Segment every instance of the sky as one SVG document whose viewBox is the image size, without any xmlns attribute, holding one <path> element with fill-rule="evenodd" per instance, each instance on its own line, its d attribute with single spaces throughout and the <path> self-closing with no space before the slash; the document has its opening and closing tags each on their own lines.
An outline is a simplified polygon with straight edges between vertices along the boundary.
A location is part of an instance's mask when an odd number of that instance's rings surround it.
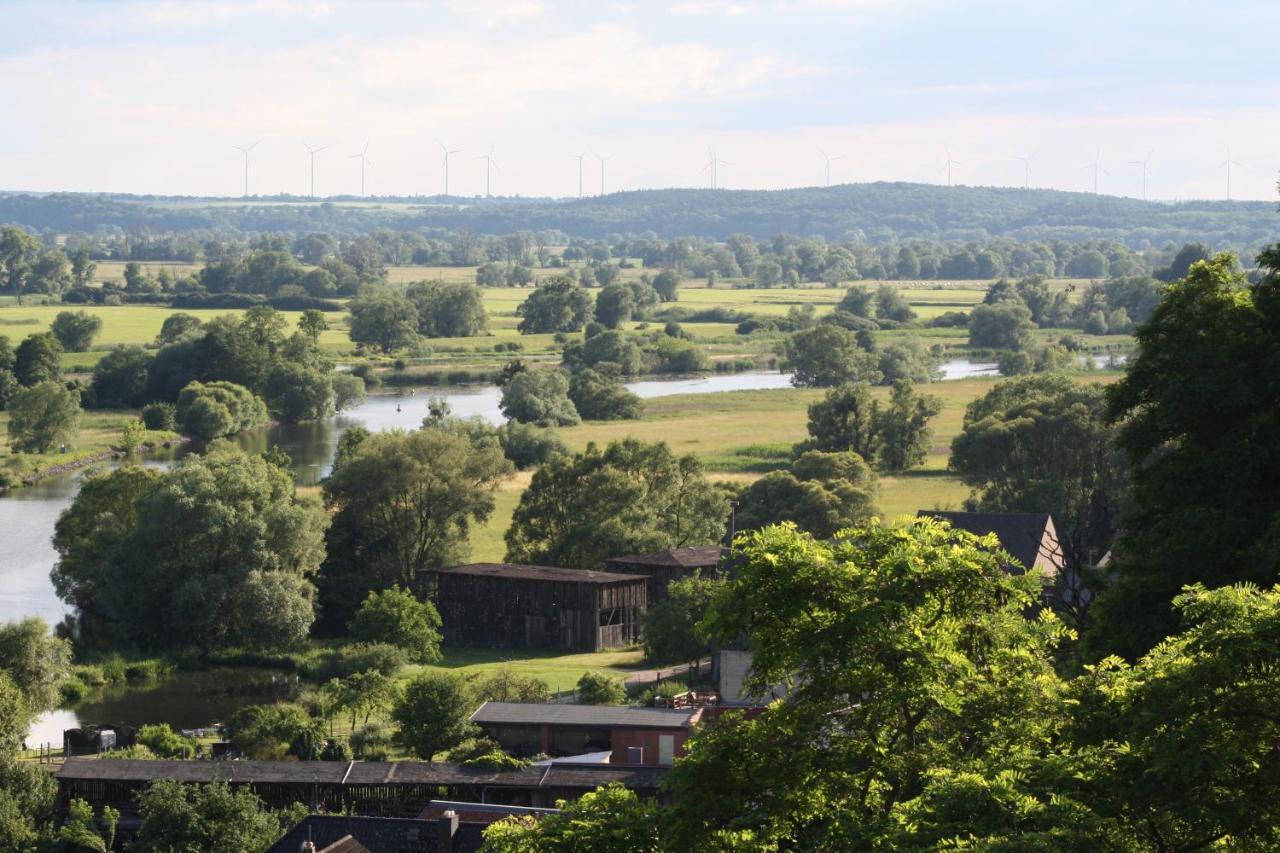
<svg viewBox="0 0 1280 853">
<path fill-rule="evenodd" d="M 831 183 L 894 180 L 946 184 L 948 158 L 954 184 L 1023 186 L 1030 157 L 1030 186 L 1092 192 L 1095 173 L 1102 193 L 1140 197 L 1147 158 L 1147 195 L 1154 199 L 1226 198 L 1228 158 L 1232 198 L 1275 200 L 1280 157 L 1280 70 L 1269 48 L 1280 25 L 1280 2 L 1133 0 L 1064 3 L 943 0 L 635 0 L 478 0 L 327 2 L 320 0 L 76 2 L 0 0 L 0 189 L 235 196 L 244 192 L 244 147 L 250 146 L 250 193 L 309 193 L 309 146 L 325 148 L 314 156 L 316 194 L 359 194 L 360 152 L 367 145 L 366 191 L 376 195 L 435 194 L 444 188 L 441 140 L 452 149 L 449 189 L 457 196 L 486 192 L 485 154 L 492 150 L 491 191 L 496 195 L 577 196 L 581 152 L 586 195 L 604 191 L 709 185 L 713 149 L 723 187 L 773 189 L 824 184 L 829 154 Z"/>
</svg>

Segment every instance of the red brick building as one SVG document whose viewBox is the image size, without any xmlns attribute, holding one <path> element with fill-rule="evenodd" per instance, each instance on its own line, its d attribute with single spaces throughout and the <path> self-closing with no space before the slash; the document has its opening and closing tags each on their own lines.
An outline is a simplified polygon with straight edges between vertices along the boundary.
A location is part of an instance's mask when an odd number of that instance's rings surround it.
<svg viewBox="0 0 1280 853">
<path fill-rule="evenodd" d="M 510 754 L 525 757 L 543 753 L 554 758 L 592 753 L 609 753 L 609 763 L 623 765 L 669 765 L 684 752 L 690 733 L 701 717 L 703 708 L 675 709 L 576 705 L 485 702 L 470 718 Z"/>
</svg>

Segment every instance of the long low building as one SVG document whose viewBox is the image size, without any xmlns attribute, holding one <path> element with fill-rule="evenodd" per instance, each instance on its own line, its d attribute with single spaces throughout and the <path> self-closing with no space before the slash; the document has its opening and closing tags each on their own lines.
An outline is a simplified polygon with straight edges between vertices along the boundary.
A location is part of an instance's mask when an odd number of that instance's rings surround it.
<svg viewBox="0 0 1280 853">
<path fill-rule="evenodd" d="M 615 557 L 606 560 L 605 569 L 609 572 L 642 575 L 648 578 L 648 595 L 650 603 L 666 600 L 668 586 L 673 582 L 697 575 L 713 576 L 720 566 L 726 551 L 720 544 L 697 547 L 674 548 L 656 552 Z"/>
<path fill-rule="evenodd" d="M 500 563 L 477 563 L 419 572 L 419 594 L 433 601 L 441 616 L 444 641 L 452 644 L 506 648 L 544 648 L 568 651 L 597 651 L 624 647 L 638 641 L 647 604 L 647 580 L 643 576 L 551 567 Z"/>
<path fill-rule="evenodd" d="M 470 716 L 473 722 L 511 754 L 526 757 L 541 753 L 553 757 L 603 752 L 609 754 L 609 763 L 601 766 L 667 766 L 684 753 L 688 737 L 702 715 L 702 708 L 676 709 L 581 705 L 487 702 Z"/>
<path fill-rule="evenodd" d="M 171 780 L 188 784 L 226 783 L 235 788 L 248 788 L 274 808 L 300 802 L 325 813 L 404 817 L 418 817 L 431 801 L 441 799 L 554 808 L 558 799 L 573 799 L 615 781 L 645 797 L 655 796 L 666 768 L 649 766 L 615 766 L 607 764 L 557 764 L 494 772 L 450 763 L 331 761 L 222 761 L 108 760 L 70 758 L 56 771 L 60 804 L 65 808 L 72 798 L 82 798 L 99 810 L 107 804 L 122 811 L 121 829 L 127 833 L 137 816 L 136 793 L 158 780 Z"/>
</svg>

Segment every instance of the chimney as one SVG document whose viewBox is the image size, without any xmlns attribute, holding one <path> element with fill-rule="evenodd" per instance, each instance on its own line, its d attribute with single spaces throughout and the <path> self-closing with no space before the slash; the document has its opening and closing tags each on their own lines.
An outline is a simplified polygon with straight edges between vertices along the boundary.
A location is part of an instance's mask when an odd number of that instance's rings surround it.
<svg viewBox="0 0 1280 853">
<path fill-rule="evenodd" d="M 454 838 L 459 826 L 459 818 L 455 810 L 446 810 L 438 820 L 437 853 L 452 853 L 454 846 Z"/>
</svg>

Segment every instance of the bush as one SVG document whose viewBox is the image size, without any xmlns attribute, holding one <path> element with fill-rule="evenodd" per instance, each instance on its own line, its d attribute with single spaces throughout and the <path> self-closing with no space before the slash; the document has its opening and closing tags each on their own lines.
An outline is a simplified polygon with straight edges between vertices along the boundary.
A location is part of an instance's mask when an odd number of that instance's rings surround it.
<svg viewBox="0 0 1280 853">
<path fill-rule="evenodd" d="M 352 732 L 348 739 L 350 747 L 355 758 L 359 760 L 370 761 L 379 761 L 386 760 L 390 754 L 390 737 L 384 727 L 376 724 L 368 724 Z"/>
<path fill-rule="evenodd" d="M 964 328 L 968 326 L 969 318 L 966 313 L 958 311 L 949 311 L 935 317 L 930 320 L 929 325 L 936 328 Z"/>
<path fill-rule="evenodd" d="M 369 643 L 386 643 L 403 649 L 412 661 L 422 663 L 432 663 L 440 660 L 441 618 L 432 603 L 420 601 L 409 590 L 394 586 L 389 589 L 369 592 L 349 626 L 352 636 Z"/>
<path fill-rule="evenodd" d="M 574 375 L 570 383 L 569 397 L 581 417 L 588 420 L 618 420 L 639 418 L 643 411 L 643 404 L 639 397 L 624 387 L 619 381 L 602 375 L 591 369 L 585 369 Z"/>
<path fill-rule="evenodd" d="M 626 701 L 626 693 L 621 680 L 604 673 L 586 673 L 578 680 L 576 688 L 578 704 L 601 705 L 620 705 Z"/>
<path fill-rule="evenodd" d="M 500 749 L 495 749 L 486 753 L 472 757 L 461 762 L 464 766 L 496 772 L 521 769 L 530 765 L 531 761 L 517 758 L 507 754 Z"/>
<path fill-rule="evenodd" d="M 505 416 L 511 419 L 540 426 L 570 426 L 578 424 L 581 419 L 568 395 L 570 382 L 563 370 L 526 370 L 515 375 L 503 390 L 500 406 Z"/>
<path fill-rule="evenodd" d="M 346 678 L 357 673 L 373 670 L 388 676 L 393 675 L 408 663 L 408 657 L 405 651 L 397 646 L 385 643 L 359 643 L 338 648 L 324 658 L 318 673 L 308 672 L 322 680 L 333 678 Z"/>
<path fill-rule="evenodd" d="M 194 738 L 184 737 L 165 724 L 145 725 L 140 728 L 137 735 L 138 743 L 148 748 L 156 755 L 161 758 L 186 760 L 194 758 L 198 751 L 198 746 Z"/>
<path fill-rule="evenodd" d="M 465 684 L 460 676 L 441 672 L 427 672 L 418 676 L 407 685 L 403 695 L 392 711 L 392 717 L 399 726 L 397 738 L 403 746 L 424 760 L 432 760 L 435 754 L 456 746 L 471 733 L 473 728 L 469 721 L 472 707 Z"/>
<path fill-rule="evenodd" d="M 569 453 L 568 447 L 553 429 L 515 421 L 511 421 L 498 428 L 497 434 L 505 456 L 518 470 L 527 470 L 541 465 L 556 455 Z"/>
<path fill-rule="evenodd" d="M 502 751 L 498 742 L 485 736 L 474 736 L 465 739 L 447 752 L 447 760 L 454 763 L 464 763 L 468 761 L 495 751 Z"/>
<path fill-rule="evenodd" d="M 551 696 L 550 686 L 544 681 L 533 676 L 523 675 L 514 671 L 510 666 L 505 666 L 500 669 L 480 674 L 471 678 L 467 684 L 477 705 L 487 701 L 506 702 L 535 703 L 546 702 Z"/>
<path fill-rule="evenodd" d="M 207 440 L 233 434 L 268 422 L 268 415 L 265 403 L 246 387 L 229 382 L 216 381 L 208 383 L 191 382 L 181 390 L 176 405 L 176 420 L 185 434 Z"/>
<path fill-rule="evenodd" d="M 93 338 L 100 332 L 103 324 L 101 318 L 93 316 L 82 310 L 59 312 L 52 321 L 50 330 L 67 352 L 83 352 L 88 350 Z"/>
<path fill-rule="evenodd" d="M 679 694 L 688 692 L 690 688 L 684 681 L 677 679 L 667 679 L 644 690 L 636 697 L 635 704 L 642 706 L 653 706 L 657 698 L 670 699 Z"/>
</svg>

